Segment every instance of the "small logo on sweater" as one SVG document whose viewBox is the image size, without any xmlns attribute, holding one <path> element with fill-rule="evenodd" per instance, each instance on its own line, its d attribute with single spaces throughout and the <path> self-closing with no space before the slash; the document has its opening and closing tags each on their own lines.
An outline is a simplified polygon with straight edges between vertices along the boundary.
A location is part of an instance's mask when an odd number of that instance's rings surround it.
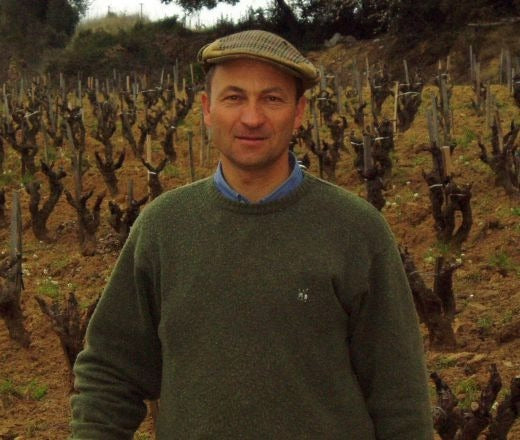
<svg viewBox="0 0 520 440">
<path fill-rule="evenodd" d="M 308 302 L 309 300 L 309 289 L 307 288 L 303 288 L 305 289 L 299 289 L 298 292 L 297 299 L 302 302 Z"/>
</svg>

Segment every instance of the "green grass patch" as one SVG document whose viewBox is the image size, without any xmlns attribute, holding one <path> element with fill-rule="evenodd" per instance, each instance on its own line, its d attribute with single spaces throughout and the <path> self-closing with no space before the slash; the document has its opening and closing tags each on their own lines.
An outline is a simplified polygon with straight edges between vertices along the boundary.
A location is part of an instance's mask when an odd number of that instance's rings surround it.
<svg viewBox="0 0 520 440">
<path fill-rule="evenodd" d="M 465 128 L 464 131 L 463 135 L 456 140 L 457 146 L 463 149 L 467 149 L 477 138 L 477 134 L 472 130 L 468 128 Z"/>
<path fill-rule="evenodd" d="M 42 400 L 47 394 L 48 390 L 48 386 L 46 384 L 42 384 L 35 380 L 33 380 L 27 385 L 26 389 L 26 393 L 25 393 L 30 399 L 38 401 Z"/>
<path fill-rule="evenodd" d="M 500 250 L 490 257 L 489 261 L 489 265 L 497 269 L 504 275 L 508 274 L 510 272 L 519 272 L 519 269 L 510 256 L 504 251 Z"/>
<path fill-rule="evenodd" d="M 470 377 L 470 378 L 462 380 L 457 384 L 456 389 L 456 394 L 458 395 L 462 394 L 463 395 L 459 403 L 459 407 L 463 409 L 469 409 L 472 402 L 478 401 L 480 392 L 479 386 L 478 385 L 474 378 Z"/>
<path fill-rule="evenodd" d="M 15 384 L 11 379 L 7 378 L 0 381 L 0 396 L 7 397 L 13 397 L 38 401 L 43 399 L 47 394 L 48 390 L 48 386 L 39 382 L 36 380 L 32 380 L 26 384 Z"/>
<path fill-rule="evenodd" d="M 163 175 L 166 177 L 171 177 L 176 178 L 180 177 L 180 171 L 178 167 L 171 164 L 166 165 L 166 166 L 163 171 Z"/>
<path fill-rule="evenodd" d="M 59 284 L 55 281 L 49 278 L 45 278 L 40 284 L 37 288 L 37 292 L 41 295 L 46 296 L 52 299 L 58 299 L 62 297 L 60 290 Z"/>
<path fill-rule="evenodd" d="M 16 174 L 9 170 L 4 170 L 0 175 L 0 189 L 9 186 L 15 185 L 18 181 L 18 177 Z"/>
<path fill-rule="evenodd" d="M 483 316 L 477 320 L 477 326 L 481 334 L 486 336 L 490 334 L 493 326 L 493 320 L 489 315 L 485 315 Z"/>
<path fill-rule="evenodd" d="M 436 370 L 440 370 L 448 368 L 453 367 L 456 365 L 457 361 L 455 358 L 448 356 L 442 356 L 436 361 L 435 366 Z"/>
<path fill-rule="evenodd" d="M 22 393 L 20 391 L 10 379 L 4 379 L 0 381 L 0 396 L 21 397 L 22 397 Z"/>
</svg>

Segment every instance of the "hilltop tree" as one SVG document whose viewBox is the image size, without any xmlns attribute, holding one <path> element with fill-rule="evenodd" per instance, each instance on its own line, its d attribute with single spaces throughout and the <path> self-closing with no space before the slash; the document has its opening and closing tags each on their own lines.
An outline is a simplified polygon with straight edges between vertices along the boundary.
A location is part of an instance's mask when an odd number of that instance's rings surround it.
<svg viewBox="0 0 520 440">
<path fill-rule="evenodd" d="M 88 8 L 89 0 L 0 0 L 0 33 L 2 37 L 0 41 L 0 51 L 4 54 L 0 63 L 0 73 L 4 74 L 7 70 L 7 64 L 16 58 L 21 64 L 36 65 L 39 61 L 42 54 L 46 49 L 64 47 L 74 32 L 77 24 Z"/>
<path fill-rule="evenodd" d="M 233 5 L 239 3 L 239 0 L 161 0 L 161 2 L 165 4 L 169 4 L 173 2 L 180 6 L 185 10 L 190 13 L 201 9 L 205 7 L 209 9 L 212 9 L 216 7 L 218 3 L 225 3 Z"/>
</svg>

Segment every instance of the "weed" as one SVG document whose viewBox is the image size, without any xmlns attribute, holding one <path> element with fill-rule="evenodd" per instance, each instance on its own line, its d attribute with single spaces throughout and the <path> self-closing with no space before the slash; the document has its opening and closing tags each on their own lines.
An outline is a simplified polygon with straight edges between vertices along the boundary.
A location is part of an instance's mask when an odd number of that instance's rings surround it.
<svg viewBox="0 0 520 440">
<path fill-rule="evenodd" d="M 434 385 L 430 385 L 429 387 L 429 391 L 430 401 L 435 401 L 437 397 L 437 393 L 436 388 Z"/>
<path fill-rule="evenodd" d="M 513 311 L 511 310 L 506 310 L 504 314 L 501 319 L 501 323 L 504 324 L 509 324 L 512 322 L 513 318 Z"/>
<path fill-rule="evenodd" d="M 22 394 L 15 385 L 10 379 L 5 379 L 1 381 L 0 382 L 0 396 L 7 396 L 22 397 Z"/>
<path fill-rule="evenodd" d="M 44 279 L 37 289 L 38 293 L 42 295 L 46 296 L 52 299 L 57 299 L 61 297 L 60 288 L 57 282 L 53 280 L 49 276 L 49 278 Z"/>
<path fill-rule="evenodd" d="M 0 188 L 1 188 L 15 184 L 16 184 L 17 180 L 17 176 L 15 174 L 8 170 L 4 170 L 0 175 Z"/>
<path fill-rule="evenodd" d="M 456 389 L 456 394 L 463 394 L 464 396 L 459 403 L 459 407 L 463 409 L 469 409 L 472 402 L 478 401 L 480 389 L 477 383 L 473 377 L 462 380 L 457 384 Z"/>
<path fill-rule="evenodd" d="M 166 177 L 172 177 L 177 178 L 181 175 L 180 174 L 179 168 L 173 165 L 169 164 L 164 168 L 163 173 L 163 175 Z"/>
<path fill-rule="evenodd" d="M 471 282 L 481 282 L 483 279 L 483 275 L 481 271 L 477 271 L 475 272 L 471 272 L 464 276 L 464 279 Z"/>
<path fill-rule="evenodd" d="M 450 244 L 445 242 L 439 241 L 435 244 L 436 256 L 441 256 L 446 257 L 451 255 L 452 250 Z"/>
<path fill-rule="evenodd" d="M 49 163 L 51 163 L 58 159 L 58 152 L 56 148 L 52 146 L 48 146 L 46 150 L 46 161 Z"/>
<path fill-rule="evenodd" d="M 70 260 L 66 255 L 65 257 L 59 258 L 50 262 L 53 270 L 59 271 L 63 269 L 69 264 Z"/>
<path fill-rule="evenodd" d="M 10 378 L 0 381 L 0 396 L 22 398 L 34 400 L 41 400 L 47 394 L 48 386 L 40 383 L 35 380 L 30 381 L 27 385 L 19 385 L 15 384 Z"/>
<path fill-rule="evenodd" d="M 431 246 L 427 251 L 423 259 L 426 263 L 431 264 L 433 264 L 435 261 L 435 257 L 434 250 Z"/>
<path fill-rule="evenodd" d="M 40 422 L 42 421 L 31 421 L 25 428 L 25 434 L 26 438 L 39 438 L 38 433 L 43 430 L 48 429 L 48 425 L 45 423 Z"/>
<path fill-rule="evenodd" d="M 501 250 L 490 257 L 489 261 L 489 265 L 497 269 L 504 276 L 508 274 L 509 272 L 518 270 L 516 266 L 509 255 L 505 251 Z"/>
<path fill-rule="evenodd" d="M 469 145 L 475 141 L 477 137 L 476 133 L 470 129 L 465 127 L 463 135 L 459 138 L 457 140 L 457 146 L 463 149 L 467 149 Z"/>
<path fill-rule="evenodd" d="M 491 317 L 487 315 L 483 316 L 477 320 L 477 326 L 481 335 L 485 336 L 490 334 L 493 325 L 493 321 Z"/>
<path fill-rule="evenodd" d="M 435 365 L 436 370 L 440 370 L 448 368 L 455 366 L 457 362 L 455 358 L 448 356 L 440 356 Z"/>
<path fill-rule="evenodd" d="M 424 166 L 428 161 L 429 160 L 427 156 L 423 155 L 417 155 L 413 158 L 412 163 L 414 167 Z"/>
<path fill-rule="evenodd" d="M 37 178 L 33 175 L 28 173 L 23 176 L 22 177 L 21 182 L 23 186 L 25 186 L 35 181 L 36 179 Z"/>
<path fill-rule="evenodd" d="M 43 399 L 46 395 L 48 390 L 48 386 L 45 384 L 41 384 L 35 380 L 33 380 L 27 385 L 25 394 L 30 398 L 30 399 L 39 401 L 39 400 Z"/>
<path fill-rule="evenodd" d="M 515 207 L 511 208 L 511 211 L 510 209 L 512 215 L 516 216 L 520 216 L 520 206 L 519 207 Z"/>
</svg>

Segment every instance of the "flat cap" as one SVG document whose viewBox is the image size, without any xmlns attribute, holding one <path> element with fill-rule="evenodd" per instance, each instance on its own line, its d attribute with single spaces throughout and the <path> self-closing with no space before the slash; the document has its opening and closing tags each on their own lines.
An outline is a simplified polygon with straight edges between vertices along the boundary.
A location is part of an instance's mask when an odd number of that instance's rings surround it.
<svg viewBox="0 0 520 440">
<path fill-rule="evenodd" d="M 292 75 L 302 79 L 304 88 L 309 89 L 319 82 L 319 70 L 308 60 L 290 43 L 276 34 L 260 30 L 249 30 L 222 37 L 202 47 L 198 53 L 198 61 L 202 63 L 206 72 L 211 65 L 239 58 L 250 58 L 270 63 Z"/>
</svg>

